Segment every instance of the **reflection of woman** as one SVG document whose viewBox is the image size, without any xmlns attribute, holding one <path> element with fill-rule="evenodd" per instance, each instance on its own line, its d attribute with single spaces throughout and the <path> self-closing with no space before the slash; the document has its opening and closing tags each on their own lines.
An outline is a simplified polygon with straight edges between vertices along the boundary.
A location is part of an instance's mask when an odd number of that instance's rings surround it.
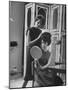
<svg viewBox="0 0 68 90">
<path fill-rule="evenodd" d="M 42 51 L 42 55 L 40 59 L 35 61 L 36 66 L 35 64 L 34 76 L 34 80 L 35 80 L 34 84 L 35 88 L 37 86 L 58 86 L 63 85 L 63 83 L 62 79 L 58 76 L 57 76 L 56 72 L 50 69 L 48 69 L 48 67 L 50 63 L 51 59 L 50 58 L 51 54 L 47 48 L 51 43 L 51 34 L 47 32 L 45 32 L 41 35 L 40 40 L 41 40 L 40 47 Z"/>
<path fill-rule="evenodd" d="M 41 58 L 40 59 L 36 61 L 36 64 L 37 68 L 35 68 L 35 80 L 36 80 L 34 84 L 36 85 L 34 86 L 47 86 L 52 84 L 53 80 L 52 76 L 51 75 L 53 74 L 49 73 L 49 72 L 46 68 L 50 63 L 50 53 L 47 49 L 48 45 L 49 46 L 51 42 L 51 34 L 47 32 L 46 32 L 42 34 L 41 37 L 41 44 L 40 48 L 42 49 L 42 53 L 43 53 Z M 49 74 L 50 74 L 50 75 L 49 76 Z M 49 81 L 49 79 L 50 79 L 50 80 Z M 52 80 L 51 81 L 51 79 L 52 79 Z"/>
<path fill-rule="evenodd" d="M 51 53 L 50 53 L 47 48 L 51 43 L 51 34 L 47 32 L 44 32 L 41 36 L 40 38 L 41 40 L 40 48 L 42 49 L 42 55 L 40 59 L 36 61 L 35 62 L 36 65 L 34 66 L 36 66 L 35 69 L 34 77 L 35 79 L 34 85 L 35 87 L 38 86 L 58 86 L 63 85 L 63 83 L 62 79 L 58 76 L 57 77 L 56 72 L 47 68 L 50 63 L 51 58 L 50 60 Z"/>
</svg>

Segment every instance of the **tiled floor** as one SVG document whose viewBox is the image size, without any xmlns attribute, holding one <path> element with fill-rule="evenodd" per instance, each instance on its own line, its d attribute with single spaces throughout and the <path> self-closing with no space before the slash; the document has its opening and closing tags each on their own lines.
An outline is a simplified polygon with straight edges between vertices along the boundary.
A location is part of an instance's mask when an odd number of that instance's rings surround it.
<svg viewBox="0 0 68 90">
<path fill-rule="evenodd" d="M 10 80 L 10 88 L 22 88 L 22 87 L 24 83 L 24 82 L 23 78 L 21 78 L 14 80 Z M 27 85 L 25 86 L 28 87 L 32 87 L 32 81 L 28 81 Z"/>
<path fill-rule="evenodd" d="M 23 78 L 21 78 L 14 80 L 10 80 L 10 88 L 21 88 L 24 82 Z"/>
<path fill-rule="evenodd" d="M 32 87 L 32 81 L 28 81 L 27 85 L 25 86 L 28 87 Z"/>
</svg>

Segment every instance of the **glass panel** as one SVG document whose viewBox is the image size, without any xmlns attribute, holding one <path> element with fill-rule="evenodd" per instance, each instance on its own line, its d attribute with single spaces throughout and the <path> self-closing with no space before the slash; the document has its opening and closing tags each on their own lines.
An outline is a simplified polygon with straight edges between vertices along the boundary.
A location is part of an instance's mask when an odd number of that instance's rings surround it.
<svg viewBox="0 0 68 90">
<path fill-rule="evenodd" d="M 39 7 L 41 8 L 38 8 L 38 15 L 41 15 L 45 17 L 45 26 L 46 24 L 46 12 L 47 10 L 43 8 Z M 45 27 L 46 29 L 46 26 Z"/>
<path fill-rule="evenodd" d="M 27 28 L 29 28 L 31 24 L 31 8 L 28 9 L 27 18 Z"/>
<path fill-rule="evenodd" d="M 62 8 L 62 22 L 61 22 L 62 24 L 61 29 L 62 27 L 61 31 L 66 31 L 66 8 L 65 4 Z"/>
<path fill-rule="evenodd" d="M 65 63 L 66 57 L 66 48 L 65 50 L 66 46 L 66 42 L 65 38 L 66 40 L 65 36 L 62 37 L 63 39 L 62 38 L 63 42 L 63 50 L 62 59 L 62 63 Z"/>
<path fill-rule="evenodd" d="M 57 25 L 58 17 L 58 8 L 56 8 L 55 10 L 54 8 L 53 17 L 53 29 L 57 29 Z"/>
<path fill-rule="evenodd" d="M 54 65 L 55 65 L 56 59 L 56 47 L 55 43 L 57 39 L 57 37 L 53 37 L 52 44 L 52 50 L 51 48 L 52 54 L 51 52 L 52 55 L 51 60 L 51 64 Z"/>
<path fill-rule="evenodd" d="M 45 22 L 46 20 L 46 9 L 40 8 L 38 12 L 38 15 L 43 15 L 45 18 Z"/>
<path fill-rule="evenodd" d="M 63 8 L 65 9 L 64 18 L 64 28 L 66 31 L 66 6 Z"/>
</svg>

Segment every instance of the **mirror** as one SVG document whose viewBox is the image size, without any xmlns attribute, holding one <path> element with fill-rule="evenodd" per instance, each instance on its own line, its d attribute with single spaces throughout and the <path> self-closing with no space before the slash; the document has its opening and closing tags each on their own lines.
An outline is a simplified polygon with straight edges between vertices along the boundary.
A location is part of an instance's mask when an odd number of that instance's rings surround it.
<svg viewBox="0 0 68 90">
<path fill-rule="evenodd" d="M 39 60 L 37 59 L 41 58 L 42 54 L 42 50 L 37 46 L 33 46 L 30 50 L 30 52 L 31 56 L 35 59 L 33 60 Z"/>
</svg>

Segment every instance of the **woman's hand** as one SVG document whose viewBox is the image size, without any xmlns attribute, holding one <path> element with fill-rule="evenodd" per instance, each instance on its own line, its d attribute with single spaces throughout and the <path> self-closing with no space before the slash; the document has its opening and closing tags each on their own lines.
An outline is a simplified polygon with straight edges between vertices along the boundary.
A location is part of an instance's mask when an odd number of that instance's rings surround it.
<svg viewBox="0 0 68 90">
<path fill-rule="evenodd" d="M 42 69 L 42 66 L 40 64 L 38 60 L 36 60 L 36 64 L 38 69 Z"/>
<path fill-rule="evenodd" d="M 37 68 L 37 60 L 35 60 L 34 63 L 34 67 Z"/>
<path fill-rule="evenodd" d="M 38 69 L 45 70 L 43 69 L 47 68 L 48 65 L 43 65 L 45 66 L 40 65 L 39 61 L 38 60 L 36 61 Z"/>
</svg>

